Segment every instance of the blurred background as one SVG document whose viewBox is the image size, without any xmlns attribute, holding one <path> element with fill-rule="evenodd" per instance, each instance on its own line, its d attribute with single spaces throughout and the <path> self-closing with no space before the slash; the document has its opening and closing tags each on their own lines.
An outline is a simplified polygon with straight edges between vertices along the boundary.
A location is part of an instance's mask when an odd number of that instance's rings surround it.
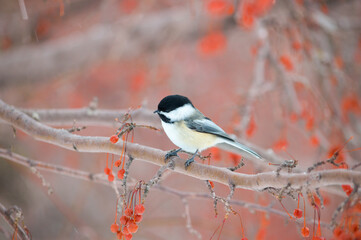
<svg viewBox="0 0 361 240">
<path fill-rule="evenodd" d="M 225 130 L 271 154 L 278 154 L 280 160 L 291 159 L 283 148 L 299 161 L 299 168 L 304 169 L 318 161 L 328 159 L 350 136 L 354 137 L 346 149 L 353 149 L 361 146 L 360 96 L 361 92 L 361 2 L 356 0 L 203 0 L 160 0 L 156 1 L 120 0 L 95 1 L 91 0 L 25 0 L 10 1 L 0 0 L 0 99 L 19 108 L 34 109 L 85 108 L 97 97 L 99 109 L 124 109 L 142 107 L 155 110 L 159 101 L 168 94 L 180 94 L 189 97 L 195 106 Z M 6 208 L 16 204 L 24 211 L 25 223 L 34 239 L 117 239 L 109 230 L 115 215 L 116 196 L 113 189 L 103 185 L 46 172 L 40 172 L 55 191 L 51 196 L 47 194 L 48 188 L 27 168 L 0 158 L 0 201 Z M 11 126 L 0 123 L 0 147 L 32 159 L 95 173 L 103 172 L 107 154 L 91 154 L 71 152 L 49 144 L 38 142 L 18 130 L 15 136 Z M 145 202 L 146 211 L 139 230 L 132 239 L 199 239 L 186 228 L 185 208 L 181 198 L 153 188 Z M 248 239 L 302 239 L 300 232 L 301 225 L 275 214 L 258 212 L 235 206 L 235 210 L 241 214 Z M 222 222 L 224 214 L 223 204 L 218 205 L 219 216 L 215 219 L 212 199 L 188 198 L 192 227 L 199 232 L 203 239 L 210 239 L 213 233 Z M 174 189 L 188 192 L 209 193 L 207 185 L 202 181 L 172 172 L 161 184 Z M 148 129 L 135 129 L 135 142 L 164 150 L 175 148 L 163 132 L 155 132 Z M 273 208 L 283 211 L 277 200 L 271 194 L 237 189 L 233 199 L 265 205 L 274 203 Z M 321 220 L 329 224 L 334 209 L 346 196 L 339 187 L 336 194 L 321 190 L 325 205 L 321 212 Z M 130 168 L 131 178 L 149 180 L 160 167 L 136 160 Z M 241 230 L 238 217 L 230 216 L 225 223 L 220 239 L 241 239 Z M 117 127 L 89 126 L 77 134 L 95 136 L 112 136 Z M 220 156 L 211 160 L 211 164 L 227 167 L 237 165 L 240 159 L 221 151 Z M 271 170 L 246 161 L 246 166 L 237 171 L 251 174 Z M 360 152 L 342 153 L 342 160 L 351 166 L 359 162 Z M 215 190 L 218 195 L 227 196 L 229 188 L 215 182 Z M 283 202 L 291 214 L 298 203 L 287 197 Z M 323 228 L 326 239 L 332 238 L 332 230 Z M 0 239 L 7 239 L 4 231 L 0 231 Z M 313 210 L 309 207 L 308 217 L 313 218 Z M 1 230 L 6 225 L 0 221 Z"/>
</svg>

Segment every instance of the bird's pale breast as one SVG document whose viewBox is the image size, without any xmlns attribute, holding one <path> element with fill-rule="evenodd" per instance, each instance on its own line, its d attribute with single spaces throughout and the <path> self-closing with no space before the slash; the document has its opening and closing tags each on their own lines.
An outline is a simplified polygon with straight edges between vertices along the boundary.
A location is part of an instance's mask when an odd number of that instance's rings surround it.
<svg viewBox="0 0 361 240">
<path fill-rule="evenodd" d="M 188 152 L 194 153 L 197 149 L 201 151 L 208 148 L 213 146 L 219 142 L 219 138 L 216 136 L 211 134 L 198 132 L 190 129 L 185 125 L 184 121 L 180 121 L 172 124 L 170 123 L 166 123 L 162 121 L 162 125 L 165 132 L 171 141 L 176 145 L 184 150 Z"/>
</svg>

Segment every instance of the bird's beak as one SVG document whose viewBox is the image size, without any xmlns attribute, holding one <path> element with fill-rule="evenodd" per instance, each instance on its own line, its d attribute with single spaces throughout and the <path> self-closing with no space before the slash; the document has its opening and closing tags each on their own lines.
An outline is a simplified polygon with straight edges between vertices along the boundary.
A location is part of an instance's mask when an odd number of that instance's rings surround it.
<svg viewBox="0 0 361 240">
<path fill-rule="evenodd" d="M 159 111 L 160 110 L 157 110 L 152 113 L 157 113 L 158 115 Z"/>
</svg>

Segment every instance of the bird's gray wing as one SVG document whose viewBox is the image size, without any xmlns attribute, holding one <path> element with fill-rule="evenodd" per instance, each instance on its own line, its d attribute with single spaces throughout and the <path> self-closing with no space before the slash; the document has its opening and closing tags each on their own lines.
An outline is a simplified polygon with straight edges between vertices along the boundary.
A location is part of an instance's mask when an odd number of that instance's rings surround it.
<svg viewBox="0 0 361 240">
<path fill-rule="evenodd" d="M 208 133 L 216 135 L 225 139 L 225 141 L 221 143 L 218 143 L 216 146 L 224 150 L 232 152 L 243 155 L 247 152 L 248 156 L 254 157 L 258 159 L 262 158 L 259 154 L 254 151 L 246 146 L 238 142 L 233 139 L 222 129 L 209 119 L 207 118 L 203 118 L 201 119 L 193 119 L 185 120 L 185 124 L 191 129 L 199 132 Z"/>
<path fill-rule="evenodd" d="M 185 120 L 185 125 L 186 123 L 187 127 L 198 132 L 207 133 L 213 134 L 231 141 L 234 141 L 228 134 L 224 132 L 225 131 L 209 119 L 208 118 L 204 118 L 202 119 L 193 119 Z"/>
</svg>

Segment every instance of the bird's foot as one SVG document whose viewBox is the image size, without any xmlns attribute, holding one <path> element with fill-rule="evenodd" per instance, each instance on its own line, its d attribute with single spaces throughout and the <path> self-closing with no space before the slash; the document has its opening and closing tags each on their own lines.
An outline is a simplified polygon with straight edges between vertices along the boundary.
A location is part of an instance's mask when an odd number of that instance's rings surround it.
<svg viewBox="0 0 361 240">
<path fill-rule="evenodd" d="M 182 150 L 181 148 L 177 149 L 174 149 L 166 153 L 164 161 L 167 162 L 168 159 L 172 157 L 178 156 L 178 152 Z"/>
<path fill-rule="evenodd" d="M 198 150 L 191 156 L 192 157 L 188 159 L 185 163 L 185 167 L 186 171 L 191 164 L 192 163 L 194 162 L 194 158 L 197 156 Z"/>
</svg>

